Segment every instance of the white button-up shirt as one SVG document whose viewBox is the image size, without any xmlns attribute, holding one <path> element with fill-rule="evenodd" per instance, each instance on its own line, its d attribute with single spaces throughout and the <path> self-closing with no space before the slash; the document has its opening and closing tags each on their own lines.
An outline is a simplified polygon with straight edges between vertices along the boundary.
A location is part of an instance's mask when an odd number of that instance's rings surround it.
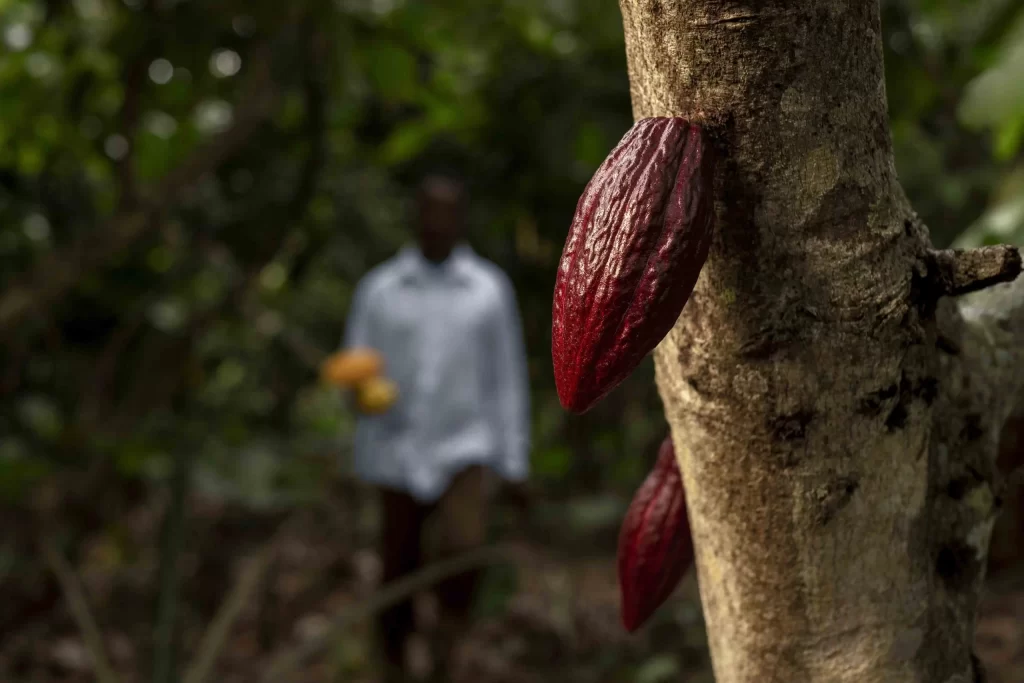
<svg viewBox="0 0 1024 683">
<path fill-rule="evenodd" d="M 404 490 L 425 503 L 438 499 L 458 471 L 472 464 L 483 464 L 508 481 L 521 481 L 527 477 L 530 428 L 527 368 L 521 325 L 514 292 L 508 277 L 494 264 L 475 254 L 468 246 L 459 245 L 445 262 L 436 265 L 426 260 L 417 248 L 409 247 L 369 272 L 357 286 L 343 342 L 344 347 L 370 347 L 383 354 L 386 375 L 398 384 L 399 398 L 388 413 L 358 418 L 354 451 L 356 475 L 368 482 Z"/>
</svg>

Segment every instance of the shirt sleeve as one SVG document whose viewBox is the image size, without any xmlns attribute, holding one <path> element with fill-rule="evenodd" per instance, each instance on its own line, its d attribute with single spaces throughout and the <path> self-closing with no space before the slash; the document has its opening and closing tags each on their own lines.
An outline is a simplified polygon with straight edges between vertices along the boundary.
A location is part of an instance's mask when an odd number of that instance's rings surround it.
<svg viewBox="0 0 1024 683">
<path fill-rule="evenodd" d="M 371 321 L 370 282 L 365 278 L 360 281 L 355 290 L 346 323 L 346 327 L 341 344 L 342 348 L 373 347 Z"/>
<path fill-rule="evenodd" d="M 530 421 L 530 403 L 527 362 L 521 322 L 514 290 L 507 278 L 501 277 L 499 281 L 499 299 L 496 336 L 493 359 L 496 382 L 496 396 L 498 431 L 502 436 L 502 449 L 498 464 L 499 474 L 507 480 L 516 482 L 525 480 L 529 473 Z"/>
</svg>

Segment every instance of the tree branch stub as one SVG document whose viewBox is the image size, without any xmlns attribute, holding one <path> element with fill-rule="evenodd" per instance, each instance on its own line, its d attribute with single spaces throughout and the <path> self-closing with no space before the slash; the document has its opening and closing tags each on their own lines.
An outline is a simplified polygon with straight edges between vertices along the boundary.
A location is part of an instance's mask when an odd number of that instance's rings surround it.
<svg viewBox="0 0 1024 683">
<path fill-rule="evenodd" d="M 961 249 L 929 250 L 930 262 L 934 266 L 936 284 L 941 295 L 959 296 L 980 290 L 1001 283 L 1011 282 L 1021 273 L 1021 256 L 1017 247 L 1005 245 L 997 245 L 965 250 Z"/>
</svg>

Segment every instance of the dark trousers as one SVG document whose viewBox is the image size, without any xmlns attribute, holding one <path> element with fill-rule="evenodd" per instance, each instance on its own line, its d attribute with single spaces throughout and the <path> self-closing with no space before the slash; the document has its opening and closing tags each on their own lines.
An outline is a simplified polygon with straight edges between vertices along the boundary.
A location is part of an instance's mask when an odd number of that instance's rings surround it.
<svg viewBox="0 0 1024 683">
<path fill-rule="evenodd" d="M 443 496 L 433 504 L 422 504 L 406 493 L 386 488 L 380 489 L 383 519 L 381 545 L 384 583 L 393 581 L 423 566 L 425 533 L 429 523 L 438 534 L 438 553 L 442 558 L 459 554 L 480 546 L 485 540 L 487 504 L 486 471 L 481 466 L 472 466 L 459 473 Z M 480 572 L 473 570 L 450 578 L 438 584 L 436 592 L 440 607 L 439 652 L 435 652 L 435 669 L 446 667 L 455 640 L 466 628 Z M 377 624 L 383 653 L 391 676 L 402 675 L 405 644 L 416 628 L 413 603 L 410 598 L 381 613 Z"/>
</svg>

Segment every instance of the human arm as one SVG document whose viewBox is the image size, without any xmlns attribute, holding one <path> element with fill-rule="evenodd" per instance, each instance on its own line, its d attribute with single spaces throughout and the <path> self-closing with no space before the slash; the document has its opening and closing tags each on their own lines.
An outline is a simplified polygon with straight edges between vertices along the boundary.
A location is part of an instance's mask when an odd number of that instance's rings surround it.
<svg viewBox="0 0 1024 683">
<path fill-rule="evenodd" d="M 343 336 L 340 345 L 340 350 L 345 351 L 360 348 L 374 348 L 374 335 L 372 315 L 373 308 L 371 300 L 371 288 L 369 280 L 365 277 L 357 286 L 352 298 Z M 350 408 L 361 413 L 355 391 L 347 393 L 345 398 Z"/>
<path fill-rule="evenodd" d="M 502 276 L 499 280 L 497 309 L 495 319 L 495 333 L 493 337 L 492 358 L 495 381 L 495 395 L 496 417 L 501 451 L 497 469 L 502 478 L 514 484 L 523 484 L 529 475 L 530 419 L 530 404 L 527 362 L 521 320 L 513 287 L 507 277 Z"/>
<path fill-rule="evenodd" d="M 358 283 L 353 295 L 343 337 L 341 341 L 341 349 L 349 349 L 363 347 L 373 348 L 373 343 L 371 292 L 371 282 L 365 278 Z"/>
</svg>

